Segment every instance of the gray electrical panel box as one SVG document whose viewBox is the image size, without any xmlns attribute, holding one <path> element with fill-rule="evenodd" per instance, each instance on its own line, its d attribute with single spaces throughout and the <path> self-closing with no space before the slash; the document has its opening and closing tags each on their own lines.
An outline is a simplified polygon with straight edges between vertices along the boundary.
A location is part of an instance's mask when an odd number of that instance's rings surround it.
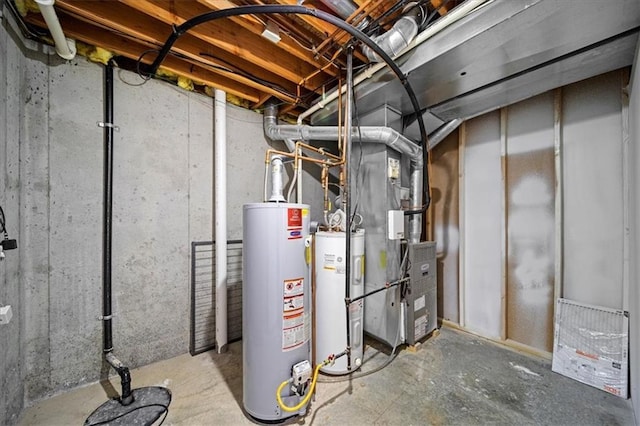
<svg viewBox="0 0 640 426">
<path fill-rule="evenodd" d="M 435 242 L 428 241 L 409 245 L 409 251 L 408 255 L 410 267 L 409 272 L 409 286 L 405 296 L 406 308 L 406 343 L 413 346 L 434 330 L 437 326 L 437 277 L 436 246 Z"/>
</svg>

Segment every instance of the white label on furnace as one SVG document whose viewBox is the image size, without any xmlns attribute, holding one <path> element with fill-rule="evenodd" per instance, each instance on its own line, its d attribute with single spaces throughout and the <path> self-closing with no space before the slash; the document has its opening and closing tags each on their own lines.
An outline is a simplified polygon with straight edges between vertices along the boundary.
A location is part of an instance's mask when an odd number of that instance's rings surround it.
<svg viewBox="0 0 640 426">
<path fill-rule="evenodd" d="M 414 339 L 418 339 L 426 335 L 427 326 L 428 322 L 428 319 L 426 315 L 417 318 L 414 322 Z"/>
<path fill-rule="evenodd" d="M 422 296 L 415 300 L 414 303 L 414 312 L 415 312 L 425 307 L 426 306 L 426 302 L 425 295 L 422 295 Z"/>
</svg>

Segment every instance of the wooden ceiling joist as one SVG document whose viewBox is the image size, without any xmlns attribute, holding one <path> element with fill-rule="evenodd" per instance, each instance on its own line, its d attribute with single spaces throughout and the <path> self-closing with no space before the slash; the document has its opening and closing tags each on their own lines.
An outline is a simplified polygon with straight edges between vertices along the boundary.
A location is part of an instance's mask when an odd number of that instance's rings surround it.
<svg viewBox="0 0 640 426">
<path fill-rule="evenodd" d="M 301 46 L 301 42 L 297 41 L 283 31 L 280 35 L 281 39 L 277 46 L 292 54 L 298 58 L 316 67 L 323 66 L 328 61 L 320 59 L 318 60 L 312 50 Z M 233 17 L 229 19 L 256 35 L 261 35 L 264 30 L 264 24 L 259 20 L 250 16 L 244 17 Z M 212 10 L 221 10 L 235 7 L 235 4 L 228 0 L 197 0 L 198 2 Z M 337 71 L 332 68 L 328 68 L 325 72 L 330 75 L 337 76 Z"/>
<path fill-rule="evenodd" d="M 172 29 L 167 25 L 160 23 L 145 15 L 124 5 L 94 1 L 89 3 L 69 0 L 58 0 L 58 4 L 64 11 L 72 14 L 80 19 L 85 18 L 87 25 L 93 23 L 107 27 L 132 37 L 137 40 L 148 42 L 152 46 L 158 48 L 164 43 L 165 34 Z M 228 69 L 232 60 L 237 66 L 247 73 L 274 84 L 282 88 L 288 93 L 295 94 L 297 89 L 296 85 L 277 75 L 265 72 L 265 70 L 255 65 L 239 59 L 225 51 L 214 47 L 188 34 L 186 34 L 179 39 L 174 48 L 175 52 L 192 60 L 198 62 L 218 68 L 218 74 L 221 68 Z M 242 74 L 223 72 L 224 76 L 254 88 L 273 93 L 272 87 L 252 80 Z"/>
<path fill-rule="evenodd" d="M 90 27 L 80 20 L 61 14 L 60 20 L 65 30 L 66 35 L 88 44 L 101 47 L 111 51 L 117 55 L 126 57 L 133 60 L 137 60 L 141 53 L 152 47 L 150 44 L 132 40 L 127 37 L 108 32 L 96 26 Z M 257 102 L 260 98 L 261 91 L 239 83 L 225 76 L 192 63 L 174 57 L 168 56 L 161 67 L 174 73 L 191 79 L 198 83 L 221 89 L 230 94 L 246 99 L 251 102 Z M 40 15 L 27 15 L 27 21 L 35 25 L 44 26 L 44 21 Z M 273 95 L 287 102 L 294 102 L 295 100 L 274 91 Z M 144 63 L 149 64 L 153 61 L 154 57 L 150 55 L 143 59 Z"/>
<path fill-rule="evenodd" d="M 200 39 L 229 52 L 245 60 L 253 63 L 296 84 L 297 84 L 315 68 L 276 47 L 274 43 L 254 34 L 244 31 L 239 31 L 233 22 L 225 19 L 215 21 L 202 24 L 190 30 L 190 34 Z M 190 18 L 203 12 L 197 3 L 166 0 L 120 0 L 120 2 L 170 25 L 180 25 Z M 315 89 L 321 84 L 322 78 L 319 78 L 315 81 L 305 81 L 305 89 Z"/>
</svg>

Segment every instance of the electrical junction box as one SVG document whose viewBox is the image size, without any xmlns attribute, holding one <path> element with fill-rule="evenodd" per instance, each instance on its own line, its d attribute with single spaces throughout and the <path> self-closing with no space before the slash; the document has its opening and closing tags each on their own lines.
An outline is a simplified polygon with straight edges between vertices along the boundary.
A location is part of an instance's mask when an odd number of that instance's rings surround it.
<svg viewBox="0 0 640 426">
<path fill-rule="evenodd" d="M 399 159 L 390 157 L 389 159 L 388 157 L 388 172 L 387 172 L 389 179 L 391 179 L 395 180 L 400 179 L 400 161 Z"/>
<path fill-rule="evenodd" d="M 436 243 L 432 241 L 409 244 L 409 286 L 406 295 L 406 343 L 413 346 L 434 330 L 437 325 L 437 266 Z"/>
<path fill-rule="evenodd" d="M 0 324 L 9 324 L 12 318 L 12 309 L 10 305 L 0 307 Z"/>
<path fill-rule="evenodd" d="M 388 210 L 388 238 L 391 240 L 399 240 L 403 239 L 405 235 L 404 228 L 404 212 L 401 210 Z"/>
</svg>

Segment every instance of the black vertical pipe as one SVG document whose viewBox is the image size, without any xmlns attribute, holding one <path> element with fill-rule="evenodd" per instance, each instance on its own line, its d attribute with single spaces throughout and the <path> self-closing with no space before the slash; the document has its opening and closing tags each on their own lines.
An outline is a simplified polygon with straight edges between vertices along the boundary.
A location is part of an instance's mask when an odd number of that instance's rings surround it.
<svg viewBox="0 0 640 426">
<path fill-rule="evenodd" d="M 353 46 L 347 47 L 347 83 L 345 123 L 345 133 L 346 137 L 344 149 L 345 151 L 345 170 L 346 178 L 344 194 L 343 196 L 346 204 L 346 217 L 347 219 L 345 229 L 346 238 L 345 243 L 346 248 L 345 253 L 346 264 L 345 273 L 345 300 L 350 301 L 351 269 L 351 227 L 352 223 L 351 188 L 352 176 L 351 167 L 352 129 L 353 81 Z M 351 334 L 350 311 L 350 303 L 347 302 L 345 308 L 346 322 L 347 366 L 347 370 L 351 371 Z"/>
<path fill-rule="evenodd" d="M 113 65 L 110 60 L 105 67 L 104 82 L 104 120 L 103 124 L 104 132 L 104 147 L 103 228 L 103 351 L 105 355 L 105 360 L 116 370 L 120 377 L 122 389 L 120 401 L 123 405 L 130 405 L 134 399 L 131 390 L 131 378 L 129 369 L 113 354 L 112 329 L 112 232 L 113 170 L 113 132 L 114 128 L 113 77 Z"/>
<path fill-rule="evenodd" d="M 107 353 L 113 351 L 112 332 L 112 278 L 111 274 L 112 264 L 112 210 L 113 188 L 113 113 L 113 66 L 110 60 L 105 67 L 104 82 L 104 132 L 104 149 L 103 216 L 103 351 Z"/>
</svg>

